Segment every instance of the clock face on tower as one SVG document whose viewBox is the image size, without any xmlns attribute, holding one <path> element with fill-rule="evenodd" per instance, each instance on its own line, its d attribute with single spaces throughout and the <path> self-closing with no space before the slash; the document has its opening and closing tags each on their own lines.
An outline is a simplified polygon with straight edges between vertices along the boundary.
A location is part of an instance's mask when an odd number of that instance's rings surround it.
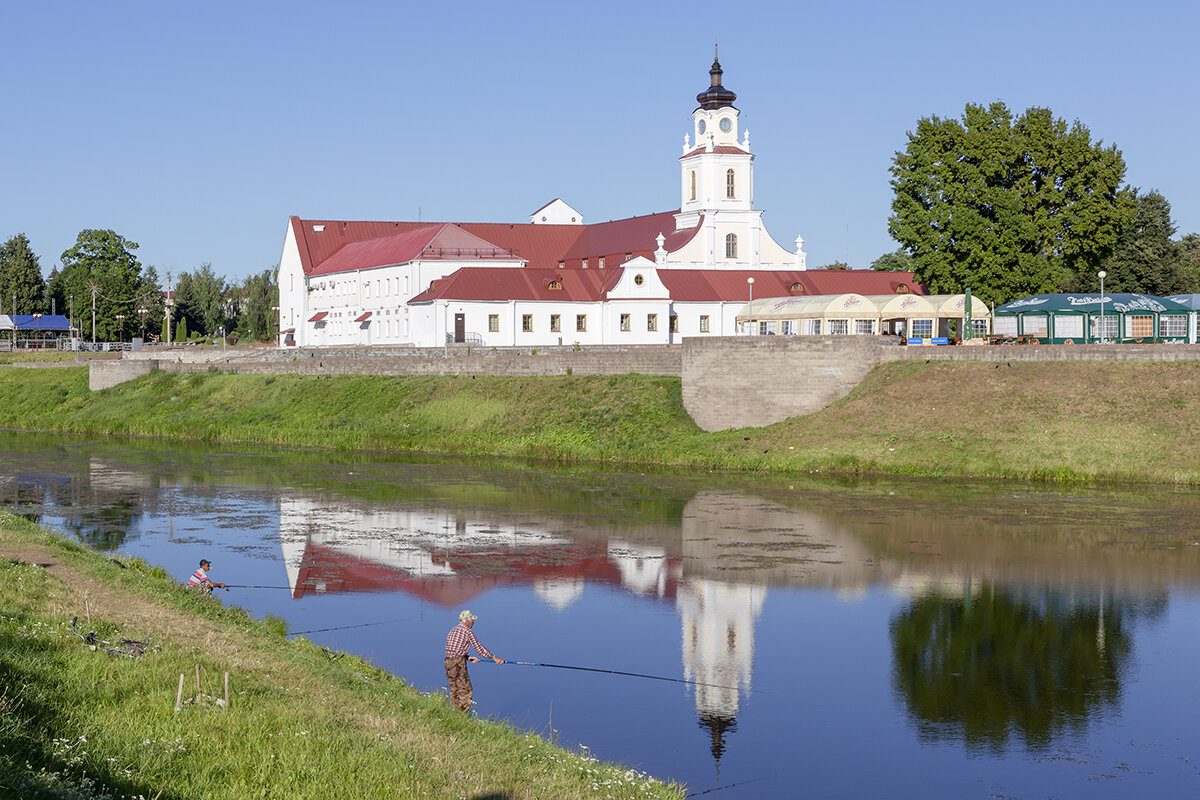
<svg viewBox="0 0 1200 800">
<path fill-rule="evenodd" d="M 720 120 L 719 125 L 721 131 L 726 133 L 730 132 L 732 126 L 732 122 L 730 118 L 725 117 Z"/>
<path fill-rule="evenodd" d="M 698 123 L 698 130 L 699 134 L 703 135 L 706 130 L 706 121 L 702 118 Z"/>
</svg>

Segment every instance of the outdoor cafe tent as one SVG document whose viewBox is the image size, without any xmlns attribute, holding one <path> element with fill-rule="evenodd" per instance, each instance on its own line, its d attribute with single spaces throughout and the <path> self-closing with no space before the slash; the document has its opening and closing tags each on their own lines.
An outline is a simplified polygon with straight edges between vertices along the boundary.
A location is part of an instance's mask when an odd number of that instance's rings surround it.
<svg viewBox="0 0 1200 800">
<path fill-rule="evenodd" d="M 826 295 L 757 299 L 740 310 L 736 318 L 739 323 L 754 321 L 759 332 L 816 335 L 858 334 L 866 335 L 883 333 L 930 337 L 937 331 L 943 329 L 951 319 L 961 319 L 965 308 L 965 295 L 940 295 L 930 296 L 910 294 L 864 295 L 849 293 L 840 295 Z M 986 320 L 990 316 L 988 306 L 977 298 L 972 298 L 973 318 Z"/>
<path fill-rule="evenodd" d="M 1043 343 L 1066 344 L 1098 342 L 1161 342 L 1182 343 L 1195 340 L 1189 337 L 1189 323 L 1192 311 L 1188 306 L 1171 300 L 1142 294 L 1122 293 L 1084 294 L 1051 294 L 1022 298 L 997 307 L 993 313 L 993 334 L 998 336 L 1023 337 Z"/>
<path fill-rule="evenodd" d="M 1200 294 L 1180 294 L 1167 297 L 1166 299 L 1179 303 L 1191 310 L 1188 326 L 1188 343 L 1195 343 L 1197 340 L 1197 317 L 1200 310 Z"/>
</svg>

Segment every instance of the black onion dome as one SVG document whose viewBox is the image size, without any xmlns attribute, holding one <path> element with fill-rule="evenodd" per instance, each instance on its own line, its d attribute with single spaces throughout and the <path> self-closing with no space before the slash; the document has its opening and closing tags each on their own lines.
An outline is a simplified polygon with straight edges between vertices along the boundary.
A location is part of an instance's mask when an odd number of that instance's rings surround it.
<svg viewBox="0 0 1200 800">
<path fill-rule="evenodd" d="M 710 87 L 705 91 L 697 95 L 697 101 L 702 109 L 713 110 L 725 107 L 731 107 L 736 98 L 736 93 L 723 87 L 722 82 L 723 71 L 716 56 L 710 71 Z"/>
</svg>

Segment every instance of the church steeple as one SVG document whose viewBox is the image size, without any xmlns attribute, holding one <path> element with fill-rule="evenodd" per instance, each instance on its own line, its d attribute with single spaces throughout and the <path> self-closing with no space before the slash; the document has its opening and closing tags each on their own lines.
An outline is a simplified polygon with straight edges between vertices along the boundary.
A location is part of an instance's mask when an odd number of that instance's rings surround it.
<svg viewBox="0 0 1200 800">
<path fill-rule="evenodd" d="M 717 54 L 717 46 L 714 44 L 714 61 L 710 71 L 710 87 L 696 96 L 700 108 L 708 110 L 714 110 L 731 106 L 736 99 L 736 94 L 722 85 L 723 72 Z"/>
</svg>

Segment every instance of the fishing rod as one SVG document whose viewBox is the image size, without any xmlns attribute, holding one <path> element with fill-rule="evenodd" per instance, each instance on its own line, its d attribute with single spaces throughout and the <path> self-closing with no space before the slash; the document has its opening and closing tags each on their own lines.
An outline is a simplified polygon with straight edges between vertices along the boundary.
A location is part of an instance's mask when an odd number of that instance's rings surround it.
<svg viewBox="0 0 1200 800">
<path fill-rule="evenodd" d="M 551 664 L 519 661 L 506 661 L 502 663 L 530 666 L 594 672 L 674 682 L 698 686 L 702 686 L 732 690 L 737 690 L 737 687 L 733 687 L 695 681 L 662 676 L 580 666 Z"/>
<path fill-rule="evenodd" d="M 285 589 L 291 591 L 294 587 L 288 586 L 262 585 L 249 585 L 225 584 L 225 588 L 238 588 L 261 589 Z"/>
</svg>

